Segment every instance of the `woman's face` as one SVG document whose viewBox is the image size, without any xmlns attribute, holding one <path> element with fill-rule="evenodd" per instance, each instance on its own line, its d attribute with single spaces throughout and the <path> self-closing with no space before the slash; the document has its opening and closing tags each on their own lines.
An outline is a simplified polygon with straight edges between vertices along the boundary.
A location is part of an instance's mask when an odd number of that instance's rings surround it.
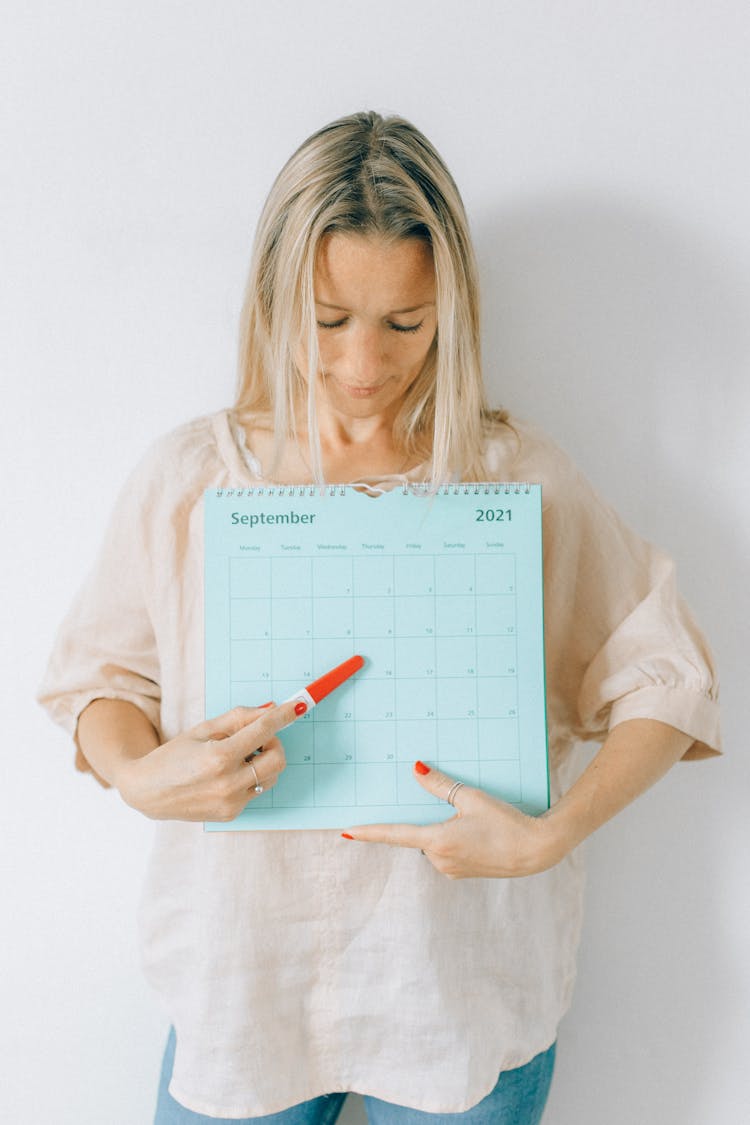
<svg viewBox="0 0 750 1125">
<path fill-rule="evenodd" d="M 379 237 L 334 233 L 323 237 L 317 254 L 314 279 L 319 350 L 322 370 L 317 372 L 323 399 L 328 406 L 349 417 L 364 418 L 395 413 L 405 392 L 418 377 L 436 334 L 435 277 L 431 245 L 416 238 L 388 242 Z"/>
</svg>

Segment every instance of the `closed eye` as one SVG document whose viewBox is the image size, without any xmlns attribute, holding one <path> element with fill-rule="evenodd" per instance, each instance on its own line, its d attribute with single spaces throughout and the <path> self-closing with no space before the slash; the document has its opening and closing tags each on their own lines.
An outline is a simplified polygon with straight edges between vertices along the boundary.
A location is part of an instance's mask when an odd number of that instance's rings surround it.
<svg viewBox="0 0 750 1125">
<path fill-rule="evenodd" d="M 394 323 L 389 323 L 389 328 L 397 332 L 404 333 L 416 333 L 422 326 L 425 320 L 421 320 L 418 324 L 411 326 L 398 325 Z M 318 327 L 324 329 L 335 329 L 343 326 L 346 322 L 348 318 L 344 318 L 335 322 L 325 322 L 318 320 L 317 323 Z"/>
</svg>

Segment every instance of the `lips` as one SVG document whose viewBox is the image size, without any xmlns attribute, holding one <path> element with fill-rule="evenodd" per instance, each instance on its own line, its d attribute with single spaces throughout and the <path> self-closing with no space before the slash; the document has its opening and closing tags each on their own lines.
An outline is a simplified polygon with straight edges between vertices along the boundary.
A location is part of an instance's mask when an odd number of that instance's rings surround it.
<svg viewBox="0 0 750 1125">
<path fill-rule="evenodd" d="M 350 395 L 354 397 L 369 397 L 375 394 L 382 388 L 383 384 L 379 384 L 364 386 L 351 385 L 344 383 L 340 383 L 341 387 Z"/>
</svg>

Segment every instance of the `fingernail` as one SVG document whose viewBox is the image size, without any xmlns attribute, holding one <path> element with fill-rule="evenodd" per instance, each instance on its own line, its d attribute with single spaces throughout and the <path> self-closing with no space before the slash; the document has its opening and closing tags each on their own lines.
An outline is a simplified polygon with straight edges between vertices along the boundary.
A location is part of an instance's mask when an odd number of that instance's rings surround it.
<svg viewBox="0 0 750 1125">
<path fill-rule="evenodd" d="M 353 836 L 349 834 L 344 832 L 345 833 L 341 833 L 342 837 L 343 837 L 350 840 L 354 840 Z"/>
<path fill-rule="evenodd" d="M 430 767 L 426 765 L 420 761 L 415 762 L 415 768 L 418 773 L 425 775 L 430 772 Z"/>
<path fill-rule="evenodd" d="M 294 709 L 295 715 L 300 716 L 304 714 L 307 710 L 307 704 L 301 700 L 296 703 Z"/>
<path fill-rule="evenodd" d="M 260 705 L 260 709 L 263 709 L 274 706 L 273 700 L 269 702 L 265 703 L 262 705 Z"/>
</svg>

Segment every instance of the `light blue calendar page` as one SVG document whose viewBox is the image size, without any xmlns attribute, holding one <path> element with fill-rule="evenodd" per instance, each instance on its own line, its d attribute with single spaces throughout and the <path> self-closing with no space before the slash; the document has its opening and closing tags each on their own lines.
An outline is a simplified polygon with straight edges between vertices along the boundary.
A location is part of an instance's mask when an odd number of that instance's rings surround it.
<svg viewBox="0 0 750 1125">
<path fill-rule="evenodd" d="M 280 702 L 355 652 L 366 658 L 362 671 L 280 734 L 288 763 L 275 786 L 253 799 L 235 821 L 206 823 L 206 830 L 343 828 L 373 822 L 427 823 L 447 819 L 453 810 L 414 781 L 413 761 L 421 759 L 469 785 L 478 786 L 534 815 L 548 809 L 549 799 L 543 651 L 541 486 L 458 485 L 433 497 L 396 490 L 374 497 L 345 486 L 321 493 L 307 488 L 208 491 L 205 495 L 205 603 L 206 715 L 211 718 L 236 706 Z"/>
</svg>

